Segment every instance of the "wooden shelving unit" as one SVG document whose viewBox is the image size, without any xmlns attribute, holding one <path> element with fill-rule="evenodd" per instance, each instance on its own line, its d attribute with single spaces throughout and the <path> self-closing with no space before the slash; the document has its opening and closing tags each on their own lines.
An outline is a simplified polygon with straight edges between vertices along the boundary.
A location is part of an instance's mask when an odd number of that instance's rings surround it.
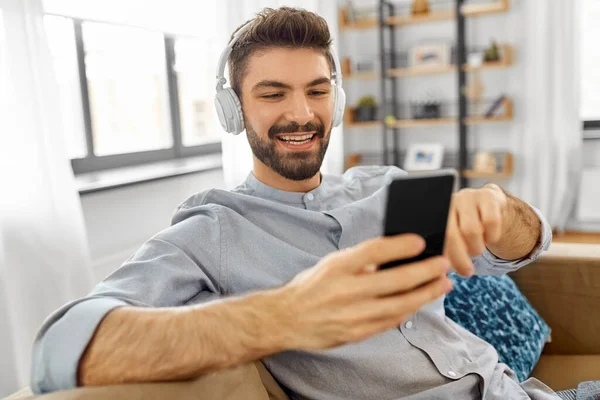
<svg viewBox="0 0 600 400">
<path fill-rule="evenodd" d="M 397 92 L 399 78 L 455 73 L 458 79 L 458 109 L 455 116 L 435 119 L 401 119 L 386 123 L 381 121 L 354 122 L 355 111 L 351 108 L 347 109 L 344 122 L 347 127 L 360 129 L 377 128 L 381 130 L 383 145 L 382 155 L 384 164 L 391 163 L 398 166 L 400 159 L 401 139 L 402 129 L 458 125 L 458 162 L 457 166 L 460 171 L 460 187 L 466 187 L 469 179 L 509 179 L 513 174 L 512 154 L 504 162 L 502 171 L 487 173 L 470 169 L 468 148 L 469 126 L 482 124 L 511 122 L 514 118 L 513 102 L 505 98 L 501 115 L 468 117 L 469 109 L 466 96 L 467 81 L 466 73 L 499 70 L 510 68 L 514 62 L 514 48 L 507 44 L 500 45 L 500 60 L 495 62 L 485 62 L 475 67 L 467 63 L 466 18 L 476 17 L 504 13 L 510 10 L 510 0 L 491 0 L 487 3 L 465 4 L 468 0 L 455 0 L 454 6 L 446 10 L 434 10 L 426 14 L 412 15 L 407 7 L 390 0 L 379 0 L 378 17 L 366 18 L 348 22 L 347 13 L 344 9 L 340 10 L 339 29 L 379 29 L 380 69 L 376 72 L 363 72 L 352 74 L 349 59 L 342 70 L 346 79 L 362 79 L 379 80 L 381 87 L 380 106 L 382 110 L 393 110 L 402 111 L 399 115 L 405 116 L 405 111 L 397 107 L 402 107 Z M 394 37 L 396 29 L 412 25 L 433 23 L 443 21 L 456 21 L 456 49 L 457 65 L 446 65 L 431 67 L 409 67 L 399 68 L 398 58 L 394 57 L 386 59 L 385 55 L 398 51 Z M 347 168 L 361 163 L 361 154 L 350 154 L 346 160 Z M 381 25 L 378 18 L 382 18 Z"/>
</svg>

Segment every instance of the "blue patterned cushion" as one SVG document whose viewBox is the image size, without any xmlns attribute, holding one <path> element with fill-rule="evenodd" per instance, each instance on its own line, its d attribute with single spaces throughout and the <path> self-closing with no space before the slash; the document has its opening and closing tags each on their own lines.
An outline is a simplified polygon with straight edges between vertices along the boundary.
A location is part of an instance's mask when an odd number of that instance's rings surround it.
<svg viewBox="0 0 600 400">
<path fill-rule="evenodd" d="M 454 290 L 448 294 L 445 300 L 446 315 L 455 322 L 480 338 L 494 346 L 498 353 L 500 362 L 507 364 L 516 374 L 520 381 L 526 380 L 539 359 L 542 350 L 550 335 L 550 328 L 534 309 L 509 276 L 474 276 L 467 279 L 451 273 L 449 277 L 454 281 Z"/>
</svg>

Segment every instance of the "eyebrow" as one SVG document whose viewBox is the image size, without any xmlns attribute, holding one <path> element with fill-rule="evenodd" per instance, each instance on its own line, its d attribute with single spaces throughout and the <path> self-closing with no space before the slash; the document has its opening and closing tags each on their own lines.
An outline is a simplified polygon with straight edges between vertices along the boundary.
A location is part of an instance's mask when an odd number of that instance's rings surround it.
<svg viewBox="0 0 600 400">
<path fill-rule="evenodd" d="M 289 89 L 293 88 L 289 85 L 279 81 L 269 80 L 263 80 L 252 87 L 252 92 L 261 88 L 275 88 Z M 311 87 L 326 83 L 330 83 L 332 79 L 325 77 L 320 77 L 308 83 L 305 87 Z"/>
</svg>

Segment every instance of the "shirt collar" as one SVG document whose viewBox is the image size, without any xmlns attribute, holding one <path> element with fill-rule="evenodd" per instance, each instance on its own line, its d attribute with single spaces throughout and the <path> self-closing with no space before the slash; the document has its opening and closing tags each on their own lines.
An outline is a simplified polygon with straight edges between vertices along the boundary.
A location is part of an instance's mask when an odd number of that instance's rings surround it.
<svg viewBox="0 0 600 400">
<path fill-rule="evenodd" d="M 324 189 L 324 184 L 326 181 L 326 176 L 321 173 L 321 183 L 318 187 L 311 191 L 306 193 L 304 192 L 290 192 L 274 188 L 263 183 L 256 178 L 252 172 L 250 172 L 245 182 L 245 183 L 254 193 L 257 196 L 265 199 L 277 201 L 294 204 L 304 204 L 304 197 L 307 193 L 311 193 L 315 196 L 318 196 Z"/>
</svg>

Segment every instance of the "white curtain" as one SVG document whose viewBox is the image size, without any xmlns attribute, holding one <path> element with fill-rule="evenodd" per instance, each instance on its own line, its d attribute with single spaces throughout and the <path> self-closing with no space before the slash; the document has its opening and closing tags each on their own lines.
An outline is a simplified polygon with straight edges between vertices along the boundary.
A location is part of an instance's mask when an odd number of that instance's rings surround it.
<svg viewBox="0 0 600 400">
<path fill-rule="evenodd" d="M 221 26 L 222 46 L 226 46 L 233 31 L 244 22 L 251 18 L 264 7 L 277 8 L 283 6 L 300 7 L 318 14 L 327 20 L 333 39 L 333 46 L 337 51 L 338 45 L 338 8 L 336 0 L 249 0 L 241 2 L 237 0 L 227 0 L 219 3 L 219 20 L 226 22 Z M 225 181 L 228 188 L 233 188 L 244 180 L 252 168 L 252 153 L 247 141 L 245 132 L 237 136 L 223 134 L 223 166 Z M 341 174 L 343 170 L 344 159 L 342 127 L 333 129 L 329 147 L 321 171 L 330 174 Z"/>
<path fill-rule="evenodd" d="M 31 345 L 37 330 L 46 316 L 64 303 L 89 291 L 93 284 L 81 207 L 62 137 L 60 115 L 56 99 L 58 95 L 43 27 L 43 13 L 41 0 L 0 0 L 0 397 L 29 384 Z"/>
<path fill-rule="evenodd" d="M 521 197 L 540 208 L 554 229 L 563 230 L 574 205 L 580 179 L 582 152 L 581 125 L 579 109 L 579 59 L 579 1 L 526 0 L 522 5 L 526 12 L 525 41 L 519 50 L 525 69 L 525 87 L 523 116 L 525 120 L 524 131 L 520 141 L 522 160 L 519 170 L 523 175 Z"/>
</svg>

